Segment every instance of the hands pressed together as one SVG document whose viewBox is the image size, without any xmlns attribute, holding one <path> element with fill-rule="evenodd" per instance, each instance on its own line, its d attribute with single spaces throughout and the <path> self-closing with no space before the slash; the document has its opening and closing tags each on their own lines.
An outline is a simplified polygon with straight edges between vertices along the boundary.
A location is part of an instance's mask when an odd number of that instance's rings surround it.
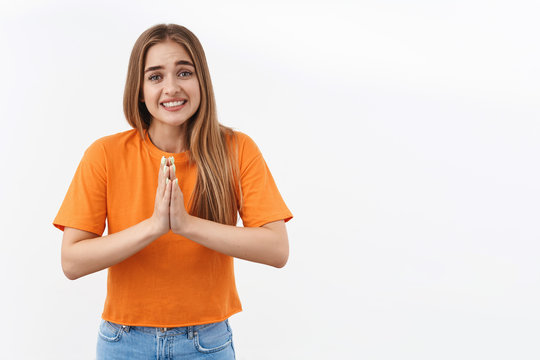
<svg viewBox="0 0 540 360">
<path fill-rule="evenodd" d="M 164 155 L 161 160 L 160 168 L 158 176 L 158 185 L 156 193 L 154 209 L 152 220 L 155 229 L 160 235 L 165 234 L 170 230 L 177 234 L 182 234 L 190 217 L 185 208 L 183 194 L 179 186 L 176 176 L 176 168 L 174 164 L 174 157 L 165 158 Z"/>
</svg>

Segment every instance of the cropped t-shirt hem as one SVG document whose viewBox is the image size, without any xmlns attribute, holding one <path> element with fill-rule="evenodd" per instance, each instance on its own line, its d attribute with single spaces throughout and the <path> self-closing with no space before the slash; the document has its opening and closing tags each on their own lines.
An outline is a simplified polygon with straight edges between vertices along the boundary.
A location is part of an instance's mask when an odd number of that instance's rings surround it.
<svg viewBox="0 0 540 360">
<path fill-rule="evenodd" d="M 195 321 L 183 323 L 160 323 L 138 322 L 127 322 L 119 320 L 115 320 L 114 318 L 110 318 L 102 315 L 101 317 L 103 320 L 122 325 L 130 326 L 153 327 L 165 327 L 169 328 L 178 327 L 182 327 L 199 325 L 203 325 L 213 323 L 221 322 L 227 319 L 231 316 L 242 311 L 242 307 L 234 310 L 230 312 L 224 317 L 209 320 L 199 321 L 200 322 Z"/>
</svg>

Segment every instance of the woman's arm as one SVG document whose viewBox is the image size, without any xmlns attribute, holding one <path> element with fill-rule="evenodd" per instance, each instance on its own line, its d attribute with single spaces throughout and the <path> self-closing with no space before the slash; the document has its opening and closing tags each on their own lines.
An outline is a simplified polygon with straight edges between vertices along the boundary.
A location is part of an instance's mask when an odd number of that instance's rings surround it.
<svg viewBox="0 0 540 360">
<path fill-rule="evenodd" d="M 169 215 L 171 188 L 171 183 L 166 181 L 169 175 L 169 168 L 165 163 L 164 157 L 160 167 L 153 216 L 133 226 L 113 234 L 101 237 L 97 234 L 65 226 L 62 244 L 61 257 L 62 268 L 67 278 L 73 280 L 117 264 L 141 250 L 159 237 L 168 232 L 170 228 Z"/>
<path fill-rule="evenodd" d="M 280 268 L 284 266 L 288 259 L 289 251 L 288 238 L 284 220 L 272 222 L 257 228 L 241 227 L 226 225 L 189 215 L 185 209 L 183 195 L 173 172 L 173 178 L 171 191 L 170 216 L 170 226 L 172 231 L 204 246 L 227 255 Z"/>
<path fill-rule="evenodd" d="M 61 254 L 61 258 L 62 268 L 66 277 L 72 281 L 86 275 L 105 269 L 122 261 L 141 250 L 161 235 L 152 230 L 151 218 L 150 218 L 122 231 L 101 237 L 93 233 L 69 227 L 65 227 L 62 243 Z"/>
<path fill-rule="evenodd" d="M 285 224 L 283 220 L 272 222 L 257 228 L 241 227 L 226 225 L 188 215 L 189 217 L 180 235 L 211 249 L 233 257 L 273 266 L 281 269 L 287 263 L 289 252 L 288 238 Z"/>
</svg>

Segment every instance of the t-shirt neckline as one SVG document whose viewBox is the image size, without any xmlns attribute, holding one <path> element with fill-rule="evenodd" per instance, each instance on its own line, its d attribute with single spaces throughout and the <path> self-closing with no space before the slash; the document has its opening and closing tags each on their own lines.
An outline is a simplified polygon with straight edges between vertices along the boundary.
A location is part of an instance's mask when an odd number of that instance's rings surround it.
<svg viewBox="0 0 540 360">
<path fill-rule="evenodd" d="M 160 149 L 154 145 L 149 137 L 147 128 L 144 132 L 145 136 L 145 140 L 144 143 L 148 150 L 150 154 L 153 158 L 161 159 L 162 156 L 169 157 L 173 156 L 176 162 L 185 162 L 189 160 L 189 151 L 185 151 L 180 153 L 172 153 L 164 151 Z"/>
</svg>

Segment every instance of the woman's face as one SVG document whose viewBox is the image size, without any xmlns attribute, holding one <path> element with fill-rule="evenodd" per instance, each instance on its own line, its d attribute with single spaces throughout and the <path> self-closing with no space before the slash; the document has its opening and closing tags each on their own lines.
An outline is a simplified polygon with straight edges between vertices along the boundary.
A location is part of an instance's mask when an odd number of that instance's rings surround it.
<svg viewBox="0 0 540 360">
<path fill-rule="evenodd" d="M 158 121 L 168 126 L 179 126 L 184 124 L 198 109 L 200 102 L 200 89 L 193 62 L 184 47 L 170 40 L 151 46 L 146 54 L 143 78 L 142 99 L 152 117 L 152 122 Z"/>
</svg>

